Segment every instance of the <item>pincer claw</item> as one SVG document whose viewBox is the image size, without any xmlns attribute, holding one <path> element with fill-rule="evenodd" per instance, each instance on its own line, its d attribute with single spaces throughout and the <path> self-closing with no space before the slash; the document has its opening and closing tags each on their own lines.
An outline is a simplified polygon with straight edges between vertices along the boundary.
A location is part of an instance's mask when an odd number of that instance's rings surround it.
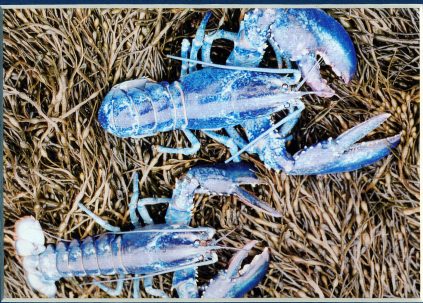
<svg viewBox="0 0 423 303">
<path fill-rule="evenodd" d="M 354 46 L 348 34 L 340 23 L 320 9 L 296 9 L 256 9 L 248 11 L 244 19 L 244 30 L 246 34 L 240 37 L 235 46 L 231 59 L 235 56 L 243 59 L 238 63 L 245 65 L 247 61 L 241 55 L 243 50 L 256 47 L 257 44 L 263 44 L 267 40 L 273 48 L 277 57 L 279 67 L 282 67 L 282 58 L 290 68 L 290 61 L 295 61 L 307 83 L 317 95 L 324 97 L 330 97 L 334 95 L 334 91 L 321 76 L 317 59 L 318 54 L 326 64 L 330 65 L 335 73 L 348 83 L 356 72 L 357 60 Z"/>
<path fill-rule="evenodd" d="M 188 175 L 188 177 L 196 180 L 199 184 L 199 189 L 195 191 L 198 193 L 215 193 L 225 195 L 236 195 L 242 202 L 255 209 L 275 217 L 281 217 L 280 213 L 239 186 L 243 184 L 257 185 L 262 183 L 253 172 L 253 167 L 243 162 L 238 163 L 231 163 L 222 165 L 204 166 L 198 166 L 191 169 Z"/>
<path fill-rule="evenodd" d="M 313 70 L 313 66 L 317 63 L 316 55 L 320 55 L 327 64 L 331 65 L 333 71 L 347 83 L 349 82 L 356 72 L 357 62 L 356 53 L 352 42 L 348 34 L 340 23 L 320 9 L 292 9 L 284 10 L 280 9 L 275 23 L 271 26 L 272 34 L 271 38 L 278 47 L 280 51 L 293 61 L 297 61 L 303 75 L 312 89 L 318 92 L 317 94 L 323 97 L 329 97 L 334 94 L 333 90 L 328 86 L 319 73 L 319 68 Z"/>
<path fill-rule="evenodd" d="M 218 274 L 216 278 L 210 281 L 203 294 L 203 298 L 228 298 L 232 297 L 237 298 L 242 297 L 259 283 L 266 273 L 269 263 L 269 251 L 266 247 L 261 254 L 254 257 L 251 263 L 247 264 L 241 269 L 242 261 L 247 257 L 250 250 L 256 245 L 257 241 L 253 240 L 248 243 L 239 251 L 234 255 L 227 270 Z"/>
<path fill-rule="evenodd" d="M 350 129 L 333 140 L 328 140 L 317 144 L 297 153 L 293 156 L 294 160 L 294 165 L 289 174 L 294 175 L 318 174 L 337 173 L 355 170 L 377 161 L 389 154 L 391 150 L 399 144 L 400 140 L 400 134 L 388 138 L 359 143 L 355 143 L 384 122 L 390 115 L 388 114 L 380 114 Z"/>
</svg>

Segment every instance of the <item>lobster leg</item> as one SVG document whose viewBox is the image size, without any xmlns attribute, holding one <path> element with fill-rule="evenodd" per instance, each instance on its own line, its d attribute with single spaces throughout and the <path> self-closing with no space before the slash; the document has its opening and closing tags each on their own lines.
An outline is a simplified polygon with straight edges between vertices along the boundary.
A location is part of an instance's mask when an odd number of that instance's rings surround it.
<svg viewBox="0 0 423 303">
<path fill-rule="evenodd" d="M 149 217 L 148 211 L 146 208 L 147 205 L 155 205 L 159 204 L 168 203 L 169 204 L 165 219 L 168 224 L 174 224 L 189 225 L 192 216 L 191 211 L 192 206 L 192 202 L 195 193 L 199 187 L 199 183 L 195 180 L 188 178 L 177 181 L 172 198 L 146 198 L 138 200 L 136 207 L 138 211 L 144 220 L 142 213 L 146 213 Z"/>
<path fill-rule="evenodd" d="M 205 36 L 203 46 L 202 53 L 201 53 L 203 62 L 212 63 L 211 56 L 211 48 L 214 41 L 220 39 L 226 39 L 235 42 L 237 38 L 237 34 L 235 33 L 222 30 L 218 30 L 213 33 L 213 34 Z"/>
<path fill-rule="evenodd" d="M 99 217 L 89 210 L 86 206 L 79 202 L 78 204 L 79 208 L 85 212 L 88 215 L 97 223 L 105 229 L 111 232 L 117 232 L 121 230 L 119 227 L 116 227 L 111 225 L 107 222 Z M 102 283 L 98 281 L 93 281 L 93 284 L 97 286 L 111 296 L 118 296 L 122 293 L 124 280 L 123 281 L 124 276 L 123 274 L 119 274 L 119 276 L 115 290 L 106 286 Z M 137 186 L 133 196 L 138 196 L 138 186 Z M 136 184 L 138 184 L 138 178 L 135 179 L 137 180 Z M 135 185 L 134 188 L 135 190 Z M 132 222 L 132 217 L 131 220 Z"/>
<path fill-rule="evenodd" d="M 138 299 L 136 298 L 140 298 L 140 279 L 139 275 L 135 275 L 135 276 L 133 280 L 133 298 Z"/>
<path fill-rule="evenodd" d="M 188 39 L 183 39 L 181 49 L 181 57 L 186 58 L 188 57 L 188 52 L 190 47 L 190 43 Z M 185 61 L 182 62 L 181 73 L 181 77 L 187 75 L 189 64 Z"/>
<path fill-rule="evenodd" d="M 145 277 L 144 279 L 143 277 L 144 284 L 144 288 L 147 293 L 153 296 L 164 298 L 168 298 L 168 295 L 163 291 L 159 289 L 155 289 L 153 286 L 153 277 Z"/>
<path fill-rule="evenodd" d="M 290 108 L 295 108 L 295 110 L 281 120 L 274 124 L 266 118 L 258 118 L 254 120 L 246 120 L 246 122 L 241 125 L 245 128 L 249 143 L 237 152 L 238 153 L 224 162 L 226 163 L 230 162 L 234 157 L 245 151 L 252 153 L 257 152 L 263 161 L 269 158 L 273 161 L 274 156 L 281 156 L 283 158 L 285 142 L 288 138 L 282 138 L 281 135 L 276 132 L 279 127 L 288 124 L 287 129 L 283 132 L 288 132 L 296 122 L 304 109 L 304 105 L 301 101 L 293 103 Z M 280 141 L 277 143 L 283 145 L 276 145 L 275 141 Z"/>
<path fill-rule="evenodd" d="M 138 173 L 134 172 L 132 180 L 133 184 L 133 192 L 129 206 L 129 213 L 131 222 L 134 227 L 138 227 L 140 224 L 139 225 L 139 220 L 136 214 L 136 209 L 137 203 L 139 196 L 139 184 L 138 186 L 139 180 Z M 150 219 L 149 223 L 144 220 L 145 223 L 148 224 L 152 222 L 151 218 L 148 219 Z"/>
<path fill-rule="evenodd" d="M 281 127 L 279 131 L 280 136 L 286 139 L 288 138 L 286 138 L 297 123 L 301 114 L 301 112 L 293 111 L 292 107 L 291 109 L 290 107 L 288 115 L 292 115 L 294 116 L 293 119 L 287 122 L 283 125 Z"/>
<path fill-rule="evenodd" d="M 198 182 L 195 180 L 183 180 L 182 182 L 178 181 L 171 200 L 170 200 L 168 209 L 165 218 L 167 223 L 174 224 L 182 224 L 189 225 L 192 217 L 192 204 L 196 188 L 198 187 Z M 198 290 L 196 277 L 197 275 L 197 268 L 188 268 L 180 270 L 174 272 L 172 282 L 173 287 L 175 288 L 178 294 L 179 298 L 198 298 Z"/>
<path fill-rule="evenodd" d="M 172 148 L 160 146 L 157 146 L 157 150 L 162 153 L 169 153 L 189 155 L 195 154 L 200 148 L 200 143 L 193 133 L 189 130 L 187 129 L 182 130 L 185 134 L 191 145 L 191 147 L 185 148 Z"/>
<path fill-rule="evenodd" d="M 111 296 L 118 296 L 122 293 L 124 280 L 123 281 L 124 276 L 123 274 L 119 274 L 119 279 L 117 282 L 116 288 L 114 289 L 106 286 L 102 283 L 97 281 L 93 281 L 93 284 L 97 286 Z"/>
<path fill-rule="evenodd" d="M 238 150 L 238 147 L 232 138 L 223 135 L 217 134 L 217 133 L 213 131 L 203 130 L 203 132 L 214 140 L 228 147 L 232 155 L 236 154 Z M 234 162 L 239 162 L 241 158 L 237 157 L 235 159 L 234 157 Z"/>
<path fill-rule="evenodd" d="M 120 228 L 111 225 L 107 222 L 96 215 L 92 212 L 84 205 L 80 202 L 78 202 L 78 207 L 94 220 L 97 223 L 101 226 L 108 231 L 112 232 L 116 232 L 120 231 Z"/>
<path fill-rule="evenodd" d="M 152 205 L 166 203 L 170 203 L 172 199 L 168 198 L 144 198 L 137 201 L 136 206 L 137 210 L 144 222 L 144 223 L 148 225 L 153 223 L 153 221 L 146 208 L 146 205 Z"/>
<path fill-rule="evenodd" d="M 135 228 L 140 225 L 139 219 L 136 214 L 136 210 L 139 213 L 144 223 L 148 225 L 154 223 L 148 212 L 145 205 L 151 205 L 161 203 L 169 203 L 170 199 L 166 198 L 146 198 L 138 200 L 139 196 L 139 190 L 138 183 L 139 178 L 137 173 L 134 173 L 133 178 L 133 194 L 129 205 L 129 209 L 131 222 Z"/>
<path fill-rule="evenodd" d="M 148 225 L 154 223 L 148 212 L 145 205 L 149 205 L 167 202 L 171 199 L 151 198 L 142 199 L 138 200 L 139 196 L 139 185 L 138 187 L 139 178 L 138 173 L 135 172 L 133 176 L 133 194 L 130 202 L 129 207 L 131 222 L 135 227 L 140 226 L 139 220 L 136 214 L 137 209 L 144 223 Z M 164 298 L 168 298 L 167 294 L 161 290 L 153 288 L 153 277 L 143 277 L 145 291 L 152 296 L 156 296 Z M 139 290 L 140 278 L 136 277 L 134 280 L 133 293 L 133 298 L 139 298 Z"/>
<path fill-rule="evenodd" d="M 194 185 L 197 184 L 196 193 L 216 193 L 226 195 L 235 195 L 239 197 L 241 201 L 260 212 L 263 212 L 275 217 L 281 217 L 280 213 L 262 201 L 251 195 L 244 194 L 246 191 L 240 188 L 240 185 L 245 184 L 255 185 L 262 183 L 256 176 L 252 170 L 251 166 L 241 162 L 242 163 L 232 163 L 224 165 L 219 165 L 195 167 L 191 169 L 185 178 L 185 180 L 190 180 L 190 183 Z M 174 192 L 174 201 L 182 200 L 184 196 L 175 191 Z"/>
<path fill-rule="evenodd" d="M 231 138 L 232 138 L 239 148 L 242 148 L 248 144 L 247 141 L 242 138 L 242 137 L 234 127 L 226 127 L 225 130 Z"/>
<path fill-rule="evenodd" d="M 191 47 L 190 58 L 192 60 L 196 60 L 198 57 L 198 52 L 201 48 L 203 44 L 205 33 L 207 23 L 211 15 L 211 11 L 208 11 L 205 15 L 197 31 Z M 190 73 L 195 71 L 196 69 L 196 65 L 192 63 L 189 63 L 189 71 Z"/>
<path fill-rule="evenodd" d="M 305 107 L 303 103 L 298 99 L 298 105 L 290 107 L 289 110 L 288 115 L 284 118 L 285 122 L 283 122 L 279 130 L 276 130 L 272 133 L 277 134 L 277 136 L 283 139 L 288 140 L 287 135 L 288 136 L 292 129 L 296 124 L 301 114 Z M 273 127 L 273 123 L 267 118 L 260 118 L 250 121 L 245 122 L 247 123 L 242 124 L 246 132 L 247 136 L 250 141 L 257 139 L 264 131 L 269 129 Z M 266 141 L 266 139 L 263 139 L 263 145 Z M 254 150 L 254 147 L 251 149 Z"/>
<path fill-rule="evenodd" d="M 256 27 L 253 32 L 247 30 L 245 16 L 244 20 L 240 24 L 240 28 L 238 33 L 234 41 L 234 47 L 226 62 L 227 64 L 239 66 L 259 66 L 264 54 L 265 50 L 267 46 L 266 42 L 267 38 L 267 25 L 263 28 Z"/>
<path fill-rule="evenodd" d="M 172 283 L 173 286 L 177 291 L 179 298 L 199 298 L 197 283 L 196 279 L 197 273 L 197 268 L 186 268 L 188 269 L 179 270 L 174 272 Z"/>
<path fill-rule="evenodd" d="M 192 216 L 191 212 L 193 197 L 196 192 L 213 192 L 225 194 L 233 194 L 238 195 L 242 201 L 251 206 L 265 212 L 275 216 L 281 216 L 278 212 L 257 199 L 246 191 L 239 187 L 239 184 L 258 184 L 260 182 L 252 171 L 250 166 L 243 164 L 238 163 L 222 166 L 204 166 L 192 168 L 186 176 L 182 179 L 177 181 L 176 187 L 173 193 L 172 202 L 169 206 L 166 216 L 166 222 L 189 224 Z M 175 272 L 173 278 L 173 285 L 177 290 L 180 298 L 193 298 L 198 297 L 197 286 L 195 276 L 196 271 L 194 268 L 189 270 L 183 270 Z M 246 276 L 246 279 L 240 279 L 229 285 L 224 291 L 230 292 L 235 295 L 242 295 L 240 291 L 234 289 L 241 289 L 248 291 L 257 284 L 259 280 L 254 278 L 250 279 L 253 276 Z M 267 269 L 267 264 L 265 261 L 260 268 L 252 268 L 252 271 L 258 274 L 257 277 L 261 279 Z M 210 292 L 211 297 L 224 297 L 225 295 L 219 292 L 215 293 Z M 266 257 L 265 254 L 263 261 Z"/>
<path fill-rule="evenodd" d="M 253 145 L 247 149 L 247 152 L 252 153 L 257 153 L 262 161 L 264 162 L 267 167 L 283 167 L 287 169 L 292 166 L 292 161 L 291 156 L 287 153 L 285 149 L 286 139 L 277 133 L 277 131 L 273 131 L 265 138 L 260 140 L 254 145 Z M 254 121 L 247 121 L 242 125 L 245 130 L 248 140 L 252 141 L 258 137 L 262 133 L 261 129 L 268 129 L 272 127 L 272 123 L 269 119 L 263 118 L 261 119 L 257 119 Z M 293 119 L 293 121 L 297 119 Z"/>
</svg>

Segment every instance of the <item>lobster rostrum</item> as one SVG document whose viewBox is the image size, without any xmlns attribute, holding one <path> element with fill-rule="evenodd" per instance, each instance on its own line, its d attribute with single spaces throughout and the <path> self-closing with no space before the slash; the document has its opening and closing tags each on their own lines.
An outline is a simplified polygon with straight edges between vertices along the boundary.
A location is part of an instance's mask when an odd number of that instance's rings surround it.
<svg viewBox="0 0 423 303">
<path fill-rule="evenodd" d="M 136 228 L 130 231 L 121 231 L 119 227 L 112 226 L 94 214 L 83 205 L 79 204 L 80 208 L 109 232 L 90 237 L 81 240 L 61 241 L 56 244 L 45 245 L 44 233 L 39 222 L 32 217 L 21 218 L 15 225 L 15 244 L 16 252 L 21 258 L 28 282 L 34 289 L 47 296 L 52 297 L 56 294 L 55 282 L 62 278 L 77 276 L 119 275 L 118 279 L 109 281 L 117 281 L 116 289 L 112 289 L 97 281 L 92 282 L 110 295 L 115 296 L 121 294 L 125 280 L 134 280 L 133 297 L 140 297 L 139 284 L 141 278 L 147 293 L 154 296 L 168 297 L 164 291 L 153 288 L 153 277 L 160 274 L 174 272 L 172 284 L 180 298 L 195 298 L 201 296 L 214 298 L 233 297 L 242 297 L 259 283 L 267 271 L 269 259 L 269 248 L 264 248 L 262 253 L 254 257 L 251 263 L 245 265 L 241 270 L 241 263 L 258 241 L 250 241 L 242 249 L 231 248 L 238 251 L 231 260 L 228 269 L 218 274 L 207 286 L 197 287 L 196 276 L 196 267 L 215 263 L 218 259 L 216 251 L 227 247 L 218 245 L 219 240 L 212 240 L 216 232 L 213 228 L 203 227 L 194 228 L 189 226 L 192 215 L 194 193 L 216 192 L 220 194 L 236 194 L 253 206 L 268 212 L 272 209 L 238 186 L 243 183 L 256 184 L 260 183 L 247 165 L 241 164 L 215 167 L 203 166 L 194 168 L 184 177 L 177 182 L 172 198 L 155 198 L 139 199 L 138 175 L 134 173 L 133 184 L 133 193 L 129 206 L 131 222 Z M 165 218 L 167 224 L 154 224 L 145 206 L 158 203 L 170 203 Z M 125 274 L 132 274 L 136 277 L 125 278 Z M 146 226 L 141 227 L 140 217 Z"/>
<path fill-rule="evenodd" d="M 191 130 L 200 130 L 213 139 L 227 146 L 233 155 L 229 160 L 239 161 L 239 154 L 244 151 L 257 154 L 267 167 L 294 175 L 308 175 L 351 171 L 370 164 L 384 157 L 399 143 L 400 135 L 384 139 L 355 144 L 362 138 L 386 120 L 390 115 L 382 114 L 354 127 L 337 138 L 322 142 L 291 155 L 287 152 L 286 147 L 292 129 L 296 124 L 304 107 L 301 96 L 312 93 L 325 97 L 333 96 L 333 91 L 320 75 L 316 58 L 318 53 L 346 83 L 352 78 L 356 70 L 356 55 L 351 39 L 339 23 L 320 9 L 255 9 L 247 12 L 238 33 L 219 30 L 209 35 L 205 33 L 210 12 L 205 15 L 192 44 L 185 38 L 182 43 L 181 54 L 183 61 L 180 80 L 170 84 L 166 82 L 155 83 L 147 79 L 128 81 L 115 86 L 105 97 L 99 111 L 99 123 L 108 131 L 120 137 L 147 137 L 160 132 L 178 129 L 184 132 L 191 144 L 189 148 L 174 148 L 158 147 L 159 152 L 194 154 L 200 147 L 200 143 Z M 228 65 L 218 66 L 212 62 L 210 57 L 212 42 L 217 39 L 228 39 L 234 41 L 234 48 L 227 61 Z M 262 69 L 257 67 L 262 60 L 264 51 L 268 44 L 273 46 L 280 68 L 285 61 L 286 69 Z M 270 116 L 282 110 L 287 110 L 288 115 L 275 125 Z M 298 92 L 304 81 L 313 88 L 313 92 Z M 242 137 L 234 127 L 238 125 L 243 127 L 247 140 Z M 197 71 L 196 63 L 212 66 Z M 223 135 L 214 131 L 224 128 L 228 135 Z M 291 68 L 291 61 L 295 61 L 300 70 Z M 196 61 L 200 52 L 203 61 Z M 288 74 L 283 76 L 275 73 Z M 302 73 L 304 78 L 300 83 Z"/>
</svg>

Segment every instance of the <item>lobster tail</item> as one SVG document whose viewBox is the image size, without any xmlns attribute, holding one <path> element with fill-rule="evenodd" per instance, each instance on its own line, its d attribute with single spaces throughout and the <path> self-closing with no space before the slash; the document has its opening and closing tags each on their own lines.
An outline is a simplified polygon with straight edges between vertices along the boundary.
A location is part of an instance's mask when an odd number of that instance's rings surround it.
<svg viewBox="0 0 423 303">
<path fill-rule="evenodd" d="M 26 216 L 17 221 L 15 225 L 15 248 L 18 255 L 23 257 L 27 256 L 38 255 L 45 250 L 44 242 L 45 244 L 44 234 L 40 225 L 38 221 L 31 216 Z"/>
<path fill-rule="evenodd" d="M 54 297 L 56 293 L 56 288 L 54 280 L 46 280 L 39 269 L 40 265 L 40 260 L 39 256 L 46 250 L 44 234 L 40 224 L 33 216 L 28 216 L 22 218 L 15 223 L 15 246 L 16 252 L 21 258 L 23 267 L 25 271 L 25 275 L 32 288 L 49 297 Z"/>
</svg>

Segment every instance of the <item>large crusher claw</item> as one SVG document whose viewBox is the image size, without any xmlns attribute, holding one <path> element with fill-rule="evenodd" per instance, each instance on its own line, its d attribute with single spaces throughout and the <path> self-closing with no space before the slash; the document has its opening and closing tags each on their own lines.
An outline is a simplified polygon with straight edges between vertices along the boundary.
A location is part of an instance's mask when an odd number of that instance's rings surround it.
<svg viewBox="0 0 423 303">
<path fill-rule="evenodd" d="M 203 297 L 208 298 L 237 298 L 242 297 L 262 280 L 268 268 L 269 262 L 269 252 L 268 248 L 265 248 L 262 253 L 254 257 L 251 263 L 247 264 L 241 269 L 242 261 L 247 257 L 250 250 L 256 245 L 257 241 L 253 240 L 244 246 L 240 251 L 235 254 L 231 260 L 227 270 L 218 274 L 218 276 L 211 280 L 203 293 Z"/>
<path fill-rule="evenodd" d="M 319 65 L 316 60 L 318 54 L 327 64 L 331 66 L 333 71 L 347 83 L 349 82 L 356 72 L 357 60 L 354 46 L 348 34 L 340 23 L 320 9 L 256 9 L 248 12 L 244 19 L 245 37 L 256 37 L 252 33 L 257 31 L 258 26 L 268 25 L 268 41 L 273 48 L 277 56 L 280 65 L 284 59 L 289 65 L 289 61 L 296 61 L 307 83 L 317 95 L 324 97 L 330 97 L 334 95 L 333 89 L 328 86 L 326 81 L 321 77 Z"/>
</svg>

